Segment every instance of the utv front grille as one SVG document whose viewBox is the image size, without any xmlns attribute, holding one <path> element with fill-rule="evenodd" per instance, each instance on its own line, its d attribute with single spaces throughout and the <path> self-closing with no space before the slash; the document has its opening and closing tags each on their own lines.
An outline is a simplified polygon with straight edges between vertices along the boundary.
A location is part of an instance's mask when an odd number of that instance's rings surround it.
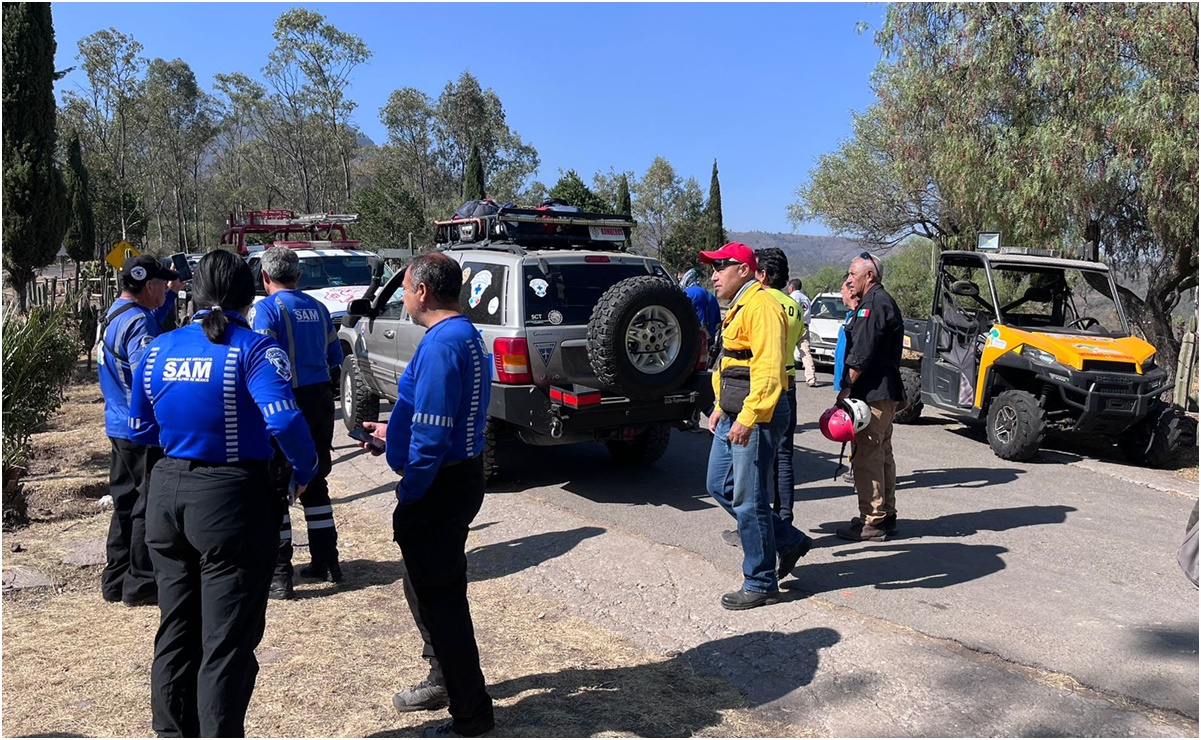
<svg viewBox="0 0 1201 740">
<path fill-rule="evenodd" d="M 1082 371 L 1089 371 L 1118 372 L 1123 373 L 1137 373 L 1137 369 L 1134 363 L 1122 362 L 1103 360 L 1084 360 L 1082 364 Z"/>
</svg>

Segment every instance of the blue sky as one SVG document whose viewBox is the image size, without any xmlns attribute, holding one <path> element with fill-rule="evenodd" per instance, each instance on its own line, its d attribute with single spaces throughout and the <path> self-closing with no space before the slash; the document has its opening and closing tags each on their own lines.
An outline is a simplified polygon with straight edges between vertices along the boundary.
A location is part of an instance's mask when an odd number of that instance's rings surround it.
<svg viewBox="0 0 1201 740">
<path fill-rule="evenodd" d="M 707 193 L 713 159 L 718 161 L 726 229 L 793 232 L 785 211 L 819 155 L 834 150 L 850 133 L 850 112 L 872 104 L 869 76 L 880 56 L 871 34 L 883 23 L 884 3 L 728 4 L 724 3 L 618 4 L 552 3 L 506 4 L 304 3 L 343 30 L 360 36 L 375 56 L 355 72 L 351 97 L 357 101 L 356 124 L 378 144 L 387 139 L 377 113 L 394 89 L 413 86 L 434 97 L 466 69 L 501 97 L 509 125 L 538 150 L 542 165 L 536 177 L 551 186 L 561 169 L 575 169 L 588 183 L 595 171 L 630 170 L 641 176 L 656 155 L 666 157 L 681 175 L 695 177 Z M 75 65 L 79 39 L 110 26 L 142 43 L 146 58 L 184 59 L 208 90 L 216 73 L 241 71 L 257 78 L 274 44 L 271 34 L 274 20 L 293 3 L 53 3 L 59 69 Z M 77 70 L 58 84 L 75 89 L 86 81 Z M 827 234 L 825 226 L 813 222 L 796 229 L 797 233 Z M 861 36 L 854 27 L 860 20 L 870 25 Z"/>
</svg>

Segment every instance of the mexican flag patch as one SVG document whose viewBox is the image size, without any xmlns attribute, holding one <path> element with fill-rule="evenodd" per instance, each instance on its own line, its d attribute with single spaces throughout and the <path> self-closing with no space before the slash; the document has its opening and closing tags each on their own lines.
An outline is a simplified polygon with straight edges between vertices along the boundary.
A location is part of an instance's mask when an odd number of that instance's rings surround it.
<svg viewBox="0 0 1201 740">
<path fill-rule="evenodd" d="M 867 318 L 870 314 L 870 309 L 863 308 L 859 310 L 856 314 L 857 317 L 863 318 Z"/>
</svg>

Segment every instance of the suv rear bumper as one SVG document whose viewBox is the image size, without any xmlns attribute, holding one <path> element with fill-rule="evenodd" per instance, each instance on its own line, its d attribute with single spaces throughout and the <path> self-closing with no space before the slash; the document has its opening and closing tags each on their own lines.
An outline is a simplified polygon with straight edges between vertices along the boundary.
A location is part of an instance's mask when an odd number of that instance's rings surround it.
<svg viewBox="0 0 1201 740">
<path fill-rule="evenodd" d="M 565 443 L 589 439 L 603 439 L 621 436 L 622 430 L 663 423 L 682 427 L 695 418 L 697 411 L 704 412 L 711 408 L 714 400 L 710 372 L 696 372 L 676 391 L 653 401 L 634 401 L 620 396 L 604 396 L 600 404 L 578 408 L 573 408 L 551 400 L 546 389 L 530 384 L 520 385 L 492 384 L 488 416 Z"/>
</svg>

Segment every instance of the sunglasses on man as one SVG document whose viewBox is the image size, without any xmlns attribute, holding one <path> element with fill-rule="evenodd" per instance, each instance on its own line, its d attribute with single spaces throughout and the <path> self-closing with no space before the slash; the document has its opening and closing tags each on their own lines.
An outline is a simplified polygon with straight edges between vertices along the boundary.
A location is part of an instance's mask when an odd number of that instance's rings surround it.
<svg viewBox="0 0 1201 740">
<path fill-rule="evenodd" d="M 731 259 L 720 259 L 714 260 L 711 264 L 714 271 L 721 271 L 731 266 L 743 264 L 740 261 Z"/>
</svg>

